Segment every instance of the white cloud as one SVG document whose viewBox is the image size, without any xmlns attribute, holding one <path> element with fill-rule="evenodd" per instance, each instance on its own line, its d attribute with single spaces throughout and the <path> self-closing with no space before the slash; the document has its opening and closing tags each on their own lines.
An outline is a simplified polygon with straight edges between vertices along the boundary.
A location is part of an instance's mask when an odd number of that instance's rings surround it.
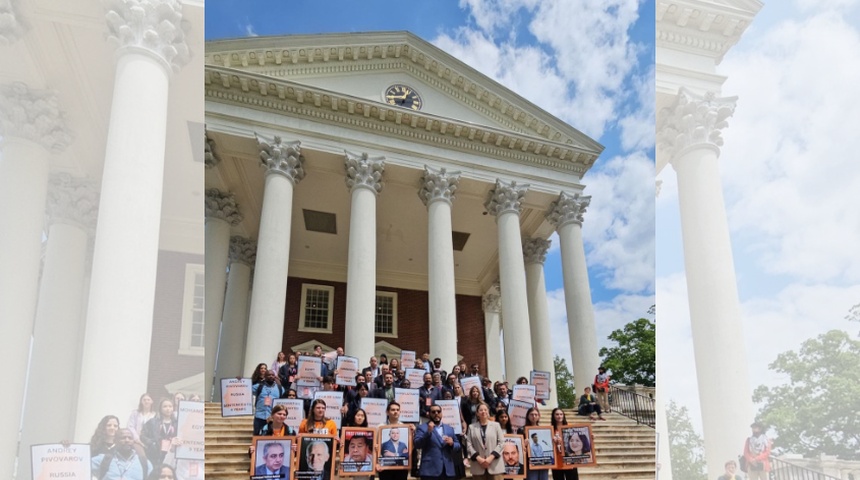
<svg viewBox="0 0 860 480">
<path fill-rule="evenodd" d="M 583 234 L 587 249 L 589 265 L 606 267 L 608 277 L 602 279 L 604 285 L 610 288 L 636 292 L 653 291 L 655 258 L 654 199 L 654 164 L 645 154 L 636 153 L 626 156 L 615 157 L 606 162 L 600 170 L 592 170 L 585 177 L 584 181 L 588 186 L 585 192 L 593 197 L 583 225 Z"/>
<path fill-rule="evenodd" d="M 655 143 L 655 73 L 653 65 L 645 74 L 633 77 L 632 81 L 634 89 L 636 109 L 622 118 L 619 122 L 621 129 L 621 137 L 622 147 L 627 151 L 652 148 Z"/>
<path fill-rule="evenodd" d="M 758 37 L 759 41 L 726 58 L 722 72 L 729 76 L 724 91 L 739 95 L 738 107 L 724 135 L 726 143 L 721 156 L 722 179 L 726 189 L 727 212 L 734 237 L 751 250 L 760 252 L 759 268 L 773 274 L 785 274 L 808 281 L 829 281 L 852 283 L 860 281 L 860 257 L 856 254 L 860 239 L 860 211 L 857 207 L 860 177 L 856 158 L 860 142 L 853 119 L 860 106 L 860 64 L 856 52 L 860 51 L 860 33 L 835 13 L 826 13 L 796 21 L 785 22 Z"/>
<path fill-rule="evenodd" d="M 246 19 L 246 22 L 242 25 L 240 25 L 240 28 L 245 32 L 246 36 L 251 37 L 257 37 L 258 35 L 255 30 L 254 26 Z"/>
</svg>

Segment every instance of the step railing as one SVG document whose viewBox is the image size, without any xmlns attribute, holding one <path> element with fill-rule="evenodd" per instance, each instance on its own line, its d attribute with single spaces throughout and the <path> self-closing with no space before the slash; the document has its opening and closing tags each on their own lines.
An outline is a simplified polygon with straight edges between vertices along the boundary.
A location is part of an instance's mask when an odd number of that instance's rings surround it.
<svg viewBox="0 0 860 480">
<path fill-rule="evenodd" d="M 784 460 L 771 456 L 770 458 L 771 470 L 769 473 L 770 480 L 841 480 L 837 477 L 832 476 L 798 465 L 794 464 Z"/>
<path fill-rule="evenodd" d="M 614 412 L 632 419 L 641 424 L 654 428 L 656 416 L 655 411 L 655 402 L 653 398 L 646 396 L 637 394 L 631 391 L 619 388 L 615 386 L 610 386 L 609 401 L 612 412 Z"/>
</svg>

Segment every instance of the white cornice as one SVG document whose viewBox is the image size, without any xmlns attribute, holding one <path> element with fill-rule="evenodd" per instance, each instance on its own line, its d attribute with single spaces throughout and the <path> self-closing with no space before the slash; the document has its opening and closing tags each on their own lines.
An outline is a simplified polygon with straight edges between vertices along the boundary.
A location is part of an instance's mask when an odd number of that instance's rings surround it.
<svg viewBox="0 0 860 480">
<path fill-rule="evenodd" d="M 656 43 L 658 47 L 665 47 L 715 59 L 715 63 L 719 63 L 727 51 L 738 42 L 741 36 L 763 4 L 757 0 L 658 0 L 656 7 Z"/>
<path fill-rule="evenodd" d="M 572 127 L 445 52 L 408 32 L 365 33 L 260 37 L 207 42 L 205 64 L 239 68 L 264 67 L 269 75 L 298 75 L 342 71 L 366 71 L 370 69 L 400 68 L 431 82 L 454 98 L 478 110 L 512 129 L 530 132 L 534 135 L 562 143 L 578 144 L 600 153 L 604 147 Z"/>
<path fill-rule="evenodd" d="M 419 111 L 412 111 L 295 82 L 224 67 L 207 66 L 205 70 L 205 100 L 306 118 L 320 122 L 360 128 L 385 135 L 472 152 L 504 160 L 537 165 L 541 167 L 583 175 L 598 157 L 600 151 L 551 141 L 547 139 L 443 117 Z"/>
</svg>

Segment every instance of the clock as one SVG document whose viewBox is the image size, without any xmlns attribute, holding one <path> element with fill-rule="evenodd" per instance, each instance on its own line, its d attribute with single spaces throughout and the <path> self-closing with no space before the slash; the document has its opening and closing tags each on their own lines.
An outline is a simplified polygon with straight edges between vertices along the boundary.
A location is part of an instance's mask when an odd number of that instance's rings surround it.
<svg viewBox="0 0 860 480">
<path fill-rule="evenodd" d="M 383 95 L 385 103 L 415 110 L 420 110 L 423 105 L 423 101 L 419 94 L 411 87 L 401 84 L 393 84 L 385 90 Z"/>
</svg>

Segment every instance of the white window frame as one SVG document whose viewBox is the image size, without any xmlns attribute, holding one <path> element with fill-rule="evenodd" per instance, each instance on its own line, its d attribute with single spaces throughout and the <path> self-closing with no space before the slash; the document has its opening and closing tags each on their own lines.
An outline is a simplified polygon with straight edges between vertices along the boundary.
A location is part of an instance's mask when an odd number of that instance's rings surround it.
<svg viewBox="0 0 860 480">
<path fill-rule="evenodd" d="M 185 271 L 181 322 L 179 355 L 198 356 L 205 356 L 205 336 L 203 346 L 191 346 L 194 305 L 194 298 L 195 280 L 198 274 L 204 279 L 205 286 L 205 273 L 203 264 L 186 264 Z M 200 311 L 205 310 L 205 302 L 203 307 Z"/>
<path fill-rule="evenodd" d="M 333 286 L 303 283 L 302 288 L 299 321 L 299 326 L 298 331 L 303 332 L 312 332 L 327 333 L 331 334 L 333 330 L 333 308 L 335 289 Z M 307 293 L 309 289 L 316 290 L 323 290 L 328 291 L 327 324 L 327 328 L 323 329 L 319 328 L 311 328 L 305 326 L 305 321 Z"/>
<path fill-rule="evenodd" d="M 397 292 L 381 291 L 376 291 L 376 296 L 388 297 L 392 298 L 392 333 L 380 333 L 376 331 L 376 312 L 374 312 L 374 332 L 376 337 L 391 338 L 398 338 L 398 299 Z M 377 306 L 375 301 L 374 309 L 375 311 Z"/>
</svg>

